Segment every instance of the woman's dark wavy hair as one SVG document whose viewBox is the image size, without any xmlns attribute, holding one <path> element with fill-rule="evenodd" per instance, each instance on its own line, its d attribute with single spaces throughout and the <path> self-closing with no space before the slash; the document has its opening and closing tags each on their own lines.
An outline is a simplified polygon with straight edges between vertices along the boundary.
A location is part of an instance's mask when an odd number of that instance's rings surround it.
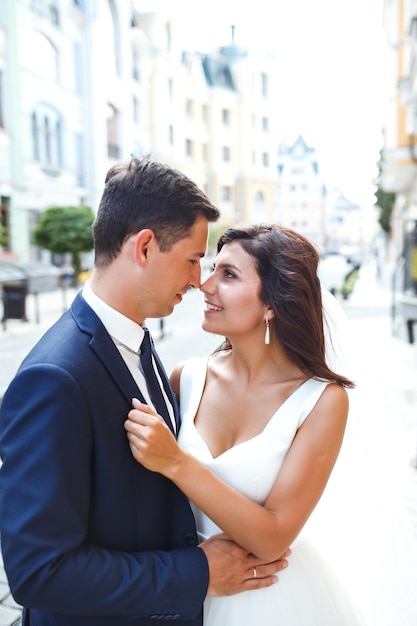
<svg viewBox="0 0 417 626">
<path fill-rule="evenodd" d="M 274 310 L 274 317 L 270 322 L 287 356 L 308 376 L 333 381 L 344 387 L 353 388 L 354 384 L 351 380 L 330 370 L 325 361 L 325 346 L 321 286 L 317 273 L 319 254 L 313 245 L 303 236 L 288 228 L 273 224 L 244 225 L 233 226 L 225 231 L 218 241 L 217 249 L 218 253 L 225 244 L 238 241 L 245 251 L 254 258 L 255 264 L 261 283 L 259 298 Z M 231 349 L 231 343 L 227 340 L 220 349 Z"/>
</svg>

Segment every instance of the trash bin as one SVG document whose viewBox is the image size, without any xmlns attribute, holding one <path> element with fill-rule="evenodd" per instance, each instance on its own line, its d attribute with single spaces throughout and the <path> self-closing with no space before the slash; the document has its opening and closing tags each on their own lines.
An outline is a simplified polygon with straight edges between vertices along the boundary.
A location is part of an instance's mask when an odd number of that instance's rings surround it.
<svg viewBox="0 0 417 626">
<path fill-rule="evenodd" d="M 23 321 L 28 321 L 26 314 L 26 306 L 27 284 L 23 282 L 19 283 L 5 283 L 2 285 L 3 297 L 3 316 L 2 321 L 4 325 L 7 319 L 20 319 Z"/>
</svg>

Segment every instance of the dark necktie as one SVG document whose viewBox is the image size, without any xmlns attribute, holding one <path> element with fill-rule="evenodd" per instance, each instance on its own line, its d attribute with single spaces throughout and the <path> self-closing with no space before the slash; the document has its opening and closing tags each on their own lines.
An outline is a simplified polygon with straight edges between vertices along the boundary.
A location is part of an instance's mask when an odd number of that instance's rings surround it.
<svg viewBox="0 0 417 626">
<path fill-rule="evenodd" d="M 172 423 L 163 394 L 161 388 L 161 386 L 157 378 L 152 360 L 152 350 L 151 339 L 148 328 L 144 328 L 144 337 L 141 346 L 140 360 L 149 393 L 157 413 L 162 416 L 169 426 L 172 426 Z"/>
</svg>

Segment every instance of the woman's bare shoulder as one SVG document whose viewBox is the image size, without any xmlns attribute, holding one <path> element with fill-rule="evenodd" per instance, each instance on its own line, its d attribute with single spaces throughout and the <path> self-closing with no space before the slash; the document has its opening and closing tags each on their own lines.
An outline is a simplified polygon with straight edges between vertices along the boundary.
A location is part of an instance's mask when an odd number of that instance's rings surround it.
<svg viewBox="0 0 417 626">
<path fill-rule="evenodd" d="M 169 380 L 174 392 L 177 397 L 178 399 L 179 397 L 180 381 L 182 371 L 186 362 L 187 361 L 182 361 L 177 364 L 172 371 Z"/>
</svg>

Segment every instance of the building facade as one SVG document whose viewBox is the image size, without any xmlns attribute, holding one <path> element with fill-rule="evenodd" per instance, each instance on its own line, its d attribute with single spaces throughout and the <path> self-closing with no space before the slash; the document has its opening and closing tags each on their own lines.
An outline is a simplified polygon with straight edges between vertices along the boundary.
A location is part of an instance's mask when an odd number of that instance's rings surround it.
<svg viewBox="0 0 417 626">
<path fill-rule="evenodd" d="M 233 29 L 230 44 L 207 53 L 187 52 L 177 32 L 176 16 L 167 11 L 155 13 L 141 12 L 139 3 L 132 0 L 3 0 L 0 4 L 0 196 L 3 252 L 25 259 L 38 258 L 44 253 L 32 245 L 31 234 L 40 214 L 51 205 L 87 205 L 96 210 L 106 173 L 113 163 L 132 154 L 149 154 L 178 168 L 195 180 L 221 210 L 223 222 L 271 220 L 275 210 L 277 178 L 276 157 L 278 140 L 275 71 L 277 61 L 269 51 L 245 51 L 235 43 Z"/>
<path fill-rule="evenodd" d="M 414 327 L 417 323 L 417 4 L 416 0 L 384 0 L 384 23 L 389 49 L 390 83 L 391 87 L 388 114 L 386 123 L 380 181 L 381 188 L 385 191 L 396 193 L 391 222 L 392 229 L 389 251 L 395 263 L 393 278 L 394 291 L 393 306 L 393 317 L 406 321 L 409 341 L 414 342 Z"/>
<path fill-rule="evenodd" d="M 325 184 L 320 172 L 315 150 L 307 145 L 303 137 L 299 136 L 293 145 L 283 145 L 279 146 L 277 203 L 274 220 L 299 232 L 313 241 L 320 246 L 325 246 L 327 237 L 326 190 Z"/>
<path fill-rule="evenodd" d="M 388 60 L 389 82 L 390 86 L 387 118 L 385 127 L 381 179 L 380 183 L 384 191 L 396 193 L 396 199 L 392 219 L 391 255 L 394 259 L 401 256 L 406 233 L 414 228 L 417 217 L 417 2 L 413 0 L 384 0 L 384 25 L 389 49 Z"/>
</svg>

